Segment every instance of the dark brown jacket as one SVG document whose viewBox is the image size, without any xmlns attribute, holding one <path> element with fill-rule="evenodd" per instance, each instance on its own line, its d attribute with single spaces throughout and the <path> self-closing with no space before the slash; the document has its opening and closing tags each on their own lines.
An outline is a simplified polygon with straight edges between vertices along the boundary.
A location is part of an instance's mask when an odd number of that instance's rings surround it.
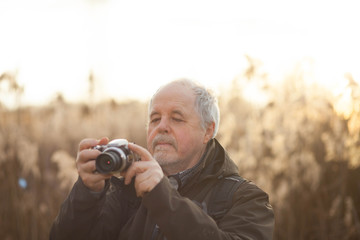
<svg viewBox="0 0 360 240">
<path fill-rule="evenodd" d="M 236 191 L 229 196 L 228 207 L 224 206 L 221 216 L 213 216 L 207 206 L 213 206 L 214 195 L 219 194 L 217 185 L 226 178 L 231 179 L 237 174 L 238 168 L 228 156 L 219 143 L 215 139 L 210 142 L 201 166 L 202 170 L 183 186 L 176 190 L 170 183 L 168 178 L 164 177 L 160 183 L 150 192 L 145 195 L 142 199 L 136 198 L 134 189 L 132 185 L 125 186 L 122 180 L 113 177 L 107 184 L 106 188 L 100 195 L 89 192 L 80 179 L 76 182 L 70 194 L 63 204 L 51 230 L 50 239 L 132 239 L 136 240 L 147 239 L 187 239 L 205 240 L 214 239 L 272 239 L 274 220 L 273 211 L 268 200 L 268 195 L 254 184 L 239 177 L 233 179 L 240 181 L 236 186 Z M 217 205 L 217 209 L 222 209 L 222 206 Z"/>
</svg>

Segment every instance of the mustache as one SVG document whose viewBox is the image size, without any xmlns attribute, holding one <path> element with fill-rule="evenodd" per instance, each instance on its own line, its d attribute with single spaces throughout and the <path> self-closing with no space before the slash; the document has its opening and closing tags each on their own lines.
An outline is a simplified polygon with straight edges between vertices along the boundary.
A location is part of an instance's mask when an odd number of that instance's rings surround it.
<svg viewBox="0 0 360 240">
<path fill-rule="evenodd" d="M 177 149 L 177 145 L 175 139 L 174 140 L 171 136 L 167 135 L 159 135 L 155 136 L 155 137 L 152 142 L 152 149 L 154 149 L 159 143 L 163 143 L 170 144 L 176 149 Z"/>
</svg>

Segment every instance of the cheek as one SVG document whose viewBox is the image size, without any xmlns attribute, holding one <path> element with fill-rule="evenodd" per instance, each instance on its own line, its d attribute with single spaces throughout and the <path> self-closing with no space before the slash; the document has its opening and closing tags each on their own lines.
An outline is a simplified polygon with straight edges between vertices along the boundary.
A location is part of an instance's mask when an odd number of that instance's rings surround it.
<svg viewBox="0 0 360 240">
<path fill-rule="evenodd" d="M 181 145 L 183 149 L 181 150 L 185 151 L 189 149 L 191 149 L 203 143 L 203 134 L 198 131 L 195 130 L 191 132 L 187 132 L 187 134 L 179 134 L 177 139 L 182 143 L 178 145 Z"/>
<path fill-rule="evenodd" d="M 188 134 L 181 132 L 177 134 L 176 135 L 176 140 L 178 145 L 179 151 L 183 151 L 187 149 L 193 145 L 194 144 L 193 137 L 192 135 L 187 132 Z"/>
<path fill-rule="evenodd" d="M 151 144 L 155 136 L 154 132 L 150 129 L 148 129 L 147 134 L 147 145 L 148 149 L 150 152 L 151 153 L 152 153 Z"/>
<path fill-rule="evenodd" d="M 155 134 L 155 129 L 156 128 L 152 127 L 149 126 L 147 130 L 147 138 L 154 138 Z"/>
</svg>

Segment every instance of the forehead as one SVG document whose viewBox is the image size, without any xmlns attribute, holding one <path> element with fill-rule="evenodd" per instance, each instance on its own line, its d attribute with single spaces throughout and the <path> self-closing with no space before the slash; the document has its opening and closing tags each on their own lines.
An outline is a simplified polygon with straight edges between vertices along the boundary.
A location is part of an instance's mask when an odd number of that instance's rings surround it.
<svg viewBox="0 0 360 240">
<path fill-rule="evenodd" d="M 195 104 L 195 96 L 193 91 L 190 87 L 177 83 L 173 83 L 168 85 L 167 85 L 159 90 L 155 95 L 152 100 L 150 108 L 150 113 L 154 111 L 167 110 L 175 110 L 173 109 L 179 110 L 190 111 L 194 110 Z"/>
</svg>

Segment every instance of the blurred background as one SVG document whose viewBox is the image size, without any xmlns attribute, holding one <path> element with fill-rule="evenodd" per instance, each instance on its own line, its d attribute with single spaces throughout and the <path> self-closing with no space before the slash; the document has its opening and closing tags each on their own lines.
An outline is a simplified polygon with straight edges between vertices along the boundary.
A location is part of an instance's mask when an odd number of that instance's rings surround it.
<svg viewBox="0 0 360 240">
<path fill-rule="evenodd" d="M 79 140 L 88 137 L 126 138 L 145 146 L 147 101 L 161 84 L 182 77 L 191 78 L 211 88 L 219 98 L 221 117 L 218 139 L 237 163 L 241 175 L 253 181 L 269 193 L 276 216 L 274 239 L 360 239 L 360 41 L 358 3 L 354 1 L 286 1 L 282 0 L 226 1 L 178 1 L 52 0 L 14 1 L 2 0 L 0 4 L 0 189 L 0 239 L 47 239 L 52 222 L 77 177 L 75 162 Z"/>
</svg>

